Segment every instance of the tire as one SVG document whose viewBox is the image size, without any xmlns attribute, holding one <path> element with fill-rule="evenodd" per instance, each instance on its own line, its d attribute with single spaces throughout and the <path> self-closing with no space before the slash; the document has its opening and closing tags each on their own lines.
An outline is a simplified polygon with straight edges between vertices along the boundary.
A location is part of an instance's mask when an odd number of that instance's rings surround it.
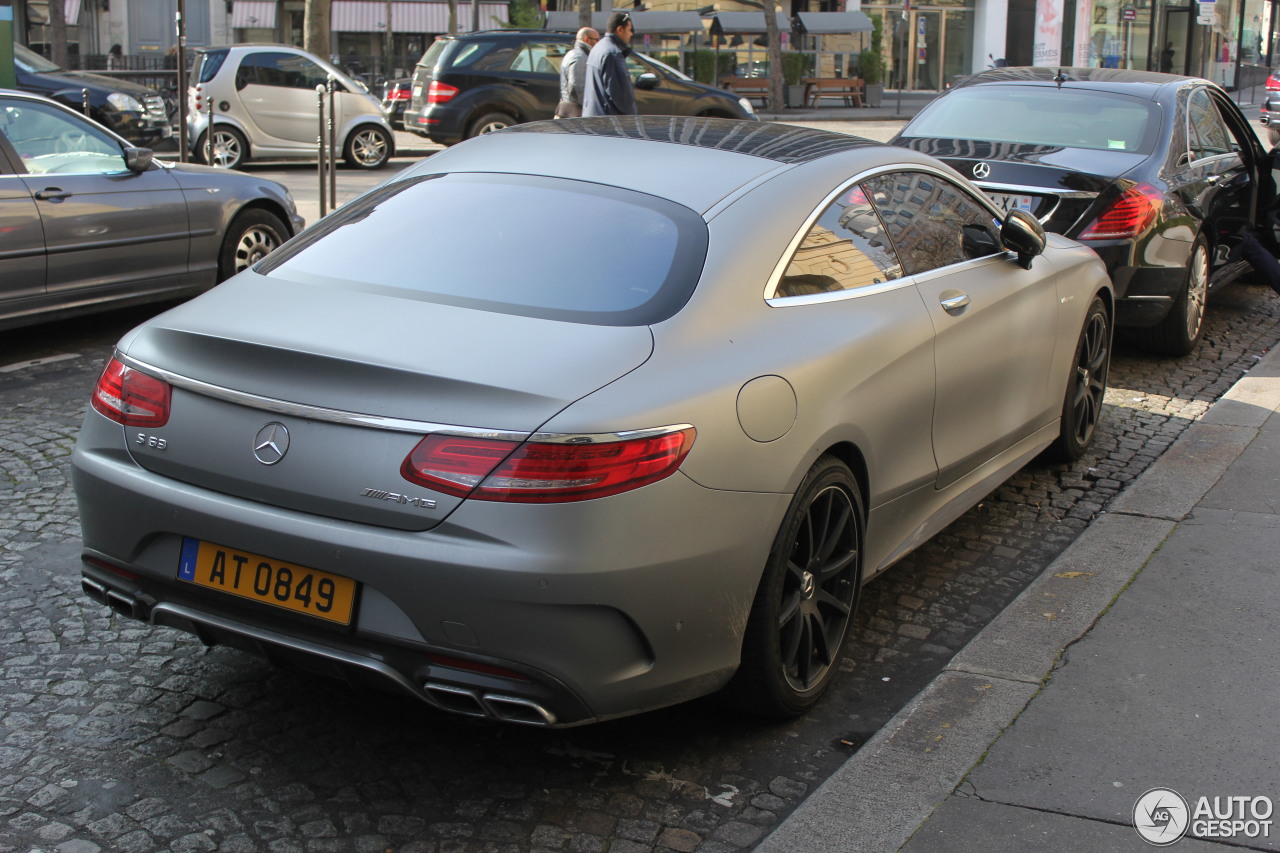
<svg viewBox="0 0 1280 853">
<path fill-rule="evenodd" d="M 1080 458 L 1092 444 L 1101 416 L 1108 378 L 1112 343 L 1112 322 L 1102 297 L 1095 297 L 1087 313 L 1073 359 L 1063 403 L 1061 431 L 1052 449 L 1052 455 L 1063 461 L 1072 462 Z"/>
<path fill-rule="evenodd" d="M 1280 141 L 1280 129 L 1275 128 L 1274 126 L 1268 125 L 1266 129 L 1270 145 L 1274 148 Z"/>
<path fill-rule="evenodd" d="M 517 120 L 508 114 L 500 112 L 491 112 L 481 116 L 472 122 L 468 128 L 466 138 L 470 138 L 503 129 L 517 124 Z"/>
<path fill-rule="evenodd" d="M 250 209 L 242 212 L 234 218 L 224 237 L 218 258 L 218 280 L 222 281 L 249 267 L 288 239 L 288 231 L 278 217 L 262 209 Z"/>
<path fill-rule="evenodd" d="M 248 160 L 248 145 L 243 135 L 237 130 L 229 126 L 214 125 L 214 148 L 212 165 L 222 168 L 237 169 Z M 196 161 L 203 163 L 208 163 L 208 145 L 207 132 L 200 136 L 195 153 Z"/>
<path fill-rule="evenodd" d="M 348 137 L 344 146 L 344 160 L 350 167 L 367 170 L 381 169 L 389 160 L 393 152 L 393 140 L 383 127 L 372 125 L 364 125 L 356 128 Z"/>
<path fill-rule="evenodd" d="M 1154 354 L 1172 356 L 1182 356 L 1191 352 L 1203 333 L 1210 268 L 1208 242 L 1201 234 L 1196 239 L 1189 258 L 1184 283 L 1168 315 L 1159 323 L 1147 329 L 1138 330 L 1136 336 Z"/>
<path fill-rule="evenodd" d="M 861 584 L 863 537 L 866 517 L 860 489 L 848 466 L 833 456 L 822 456 L 808 472 L 788 510 L 772 548 L 750 614 L 744 638 L 740 668 L 725 689 L 724 697 L 739 710 L 770 717 L 795 717 L 807 711 L 818 701 L 832 680 L 856 610 Z"/>
</svg>

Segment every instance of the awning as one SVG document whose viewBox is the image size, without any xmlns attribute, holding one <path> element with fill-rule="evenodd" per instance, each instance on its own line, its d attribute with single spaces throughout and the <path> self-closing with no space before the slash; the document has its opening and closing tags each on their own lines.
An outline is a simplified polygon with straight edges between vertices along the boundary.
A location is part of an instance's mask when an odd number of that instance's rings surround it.
<svg viewBox="0 0 1280 853">
<path fill-rule="evenodd" d="M 81 0 L 64 0 L 64 19 L 67 25 L 77 25 L 81 7 Z"/>
<path fill-rule="evenodd" d="M 232 12 L 232 27 L 243 29 L 257 28 L 274 29 L 276 24 L 277 3 L 273 0 L 234 0 Z"/>
<path fill-rule="evenodd" d="M 448 32 L 448 4 L 444 2 L 405 0 L 397 0 L 391 4 L 392 30 L 397 33 L 420 34 L 441 34 Z M 380 0 L 333 0 L 331 7 L 331 31 L 336 32 L 385 32 L 387 28 L 387 3 Z M 495 29 L 508 21 L 508 4 L 481 2 L 479 6 L 479 29 Z M 471 6 L 467 0 L 458 0 L 456 17 L 457 32 L 470 32 Z"/>
<path fill-rule="evenodd" d="M 703 31 L 704 27 L 701 17 L 694 11 L 645 11 L 617 10 L 629 12 L 636 34 L 679 34 Z M 579 15 L 576 11 L 548 12 L 545 28 L 550 31 L 575 33 L 579 28 Z M 610 12 L 592 12 L 591 26 L 603 34 Z"/>
<path fill-rule="evenodd" d="M 874 30 L 873 24 L 867 15 L 860 11 L 851 11 L 847 12 L 798 12 L 801 27 L 805 33 L 812 35 L 827 34 L 844 34 L 864 32 L 870 32 Z"/>
<path fill-rule="evenodd" d="M 764 12 L 717 12 L 713 18 L 710 30 L 711 34 L 763 34 L 767 32 L 767 23 Z M 779 33 L 790 34 L 792 29 L 791 20 L 781 13 L 776 14 Z"/>
</svg>

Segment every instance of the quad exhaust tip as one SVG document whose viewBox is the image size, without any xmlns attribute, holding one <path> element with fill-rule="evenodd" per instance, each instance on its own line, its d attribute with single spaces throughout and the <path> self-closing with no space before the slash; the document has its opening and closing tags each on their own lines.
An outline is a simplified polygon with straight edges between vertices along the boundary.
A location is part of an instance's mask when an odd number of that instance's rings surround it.
<svg viewBox="0 0 1280 853">
<path fill-rule="evenodd" d="M 525 698 L 493 693 L 484 693 L 459 686 L 428 681 L 424 686 L 425 691 L 437 705 L 445 710 L 469 716 L 498 719 L 503 721 L 538 726 L 553 726 L 557 720 L 556 716 L 539 703 Z"/>
<path fill-rule="evenodd" d="M 112 589 L 97 581 L 85 576 L 82 580 L 82 589 L 87 596 L 98 603 L 108 606 L 112 611 L 122 616 L 146 622 L 148 615 L 148 609 L 146 605 L 133 595 Z"/>
</svg>

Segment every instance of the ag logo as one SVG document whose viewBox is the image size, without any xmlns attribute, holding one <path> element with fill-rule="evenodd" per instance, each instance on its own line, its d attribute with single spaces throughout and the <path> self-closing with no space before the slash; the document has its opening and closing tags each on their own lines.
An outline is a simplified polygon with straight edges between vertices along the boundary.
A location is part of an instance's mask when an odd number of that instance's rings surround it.
<svg viewBox="0 0 1280 853">
<path fill-rule="evenodd" d="M 1185 799 L 1174 790 L 1163 788 L 1153 788 L 1142 795 L 1135 804 L 1132 817 L 1135 828 L 1144 841 L 1156 846 L 1168 846 L 1180 840 L 1186 833 L 1190 818 L 1189 810 Z"/>
</svg>

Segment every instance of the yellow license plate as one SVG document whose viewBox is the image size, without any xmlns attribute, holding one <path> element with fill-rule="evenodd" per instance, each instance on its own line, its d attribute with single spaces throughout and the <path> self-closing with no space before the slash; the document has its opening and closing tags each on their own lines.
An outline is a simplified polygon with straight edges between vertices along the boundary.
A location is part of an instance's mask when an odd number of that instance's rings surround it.
<svg viewBox="0 0 1280 853">
<path fill-rule="evenodd" d="M 351 579 L 187 537 L 184 536 L 178 574 L 180 580 L 344 625 L 350 624 L 357 583 Z"/>
</svg>

